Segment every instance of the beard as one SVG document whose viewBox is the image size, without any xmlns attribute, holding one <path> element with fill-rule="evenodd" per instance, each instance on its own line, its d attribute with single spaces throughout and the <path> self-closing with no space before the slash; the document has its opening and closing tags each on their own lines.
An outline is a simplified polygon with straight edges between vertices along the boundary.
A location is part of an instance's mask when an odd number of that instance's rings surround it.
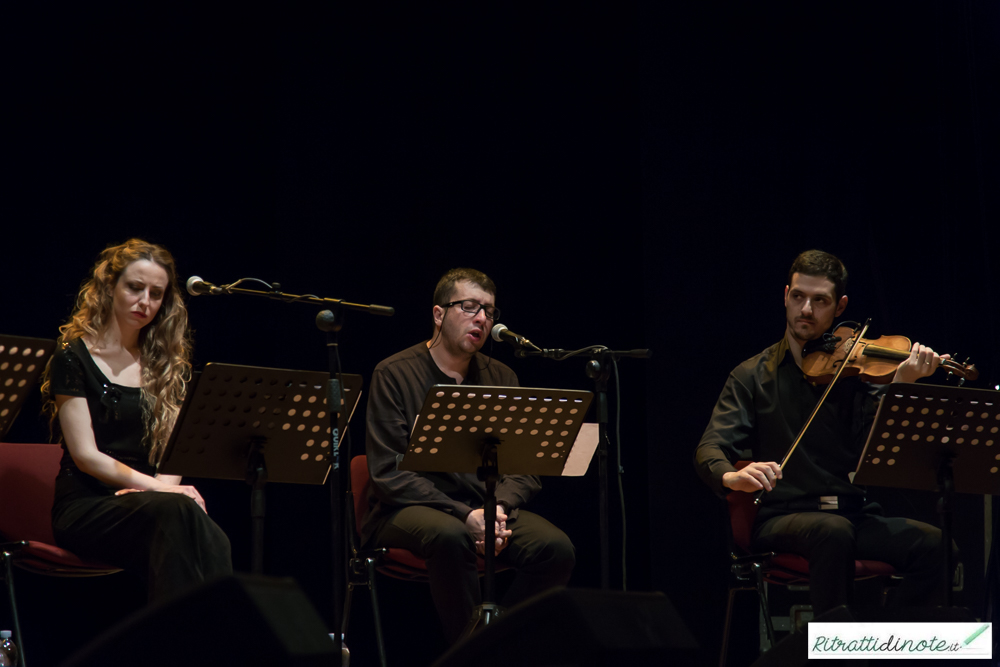
<svg viewBox="0 0 1000 667">
<path fill-rule="evenodd" d="M 824 328 L 816 319 L 806 320 L 800 318 L 788 319 L 788 328 L 794 338 L 804 343 L 820 337 L 828 327 Z"/>
</svg>

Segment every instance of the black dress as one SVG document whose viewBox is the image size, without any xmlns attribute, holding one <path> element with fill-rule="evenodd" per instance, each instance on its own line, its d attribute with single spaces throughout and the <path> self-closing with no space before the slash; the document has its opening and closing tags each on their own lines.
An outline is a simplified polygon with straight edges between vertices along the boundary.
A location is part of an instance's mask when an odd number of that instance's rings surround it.
<svg viewBox="0 0 1000 667">
<path fill-rule="evenodd" d="M 162 599 L 192 584 L 232 572 L 229 540 L 221 529 L 191 498 L 179 493 L 145 492 L 114 496 L 116 490 L 78 469 L 59 433 L 64 452 L 57 480 L 52 518 L 56 544 L 87 560 L 99 561 L 134 572 L 147 579 L 150 600 Z M 143 437 L 141 389 L 111 383 L 96 364 L 81 339 L 75 339 L 57 350 L 51 361 L 51 394 L 86 398 L 99 451 L 146 475 L 156 475 L 155 467 L 149 463 Z"/>
</svg>

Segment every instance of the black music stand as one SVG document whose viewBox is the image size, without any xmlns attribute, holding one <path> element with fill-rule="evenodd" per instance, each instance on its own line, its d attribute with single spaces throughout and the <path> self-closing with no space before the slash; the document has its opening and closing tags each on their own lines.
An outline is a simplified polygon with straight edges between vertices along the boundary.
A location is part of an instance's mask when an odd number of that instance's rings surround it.
<svg viewBox="0 0 1000 667">
<path fill-rule="evenodd" d="M 484 546 L 485 571 L 482 603 L 476 608 L 465 632 L 466 636 L 495 619 L 503 611 L 494 601 L 494 557 L 496 509 L 495 488 L 500 475 L 579 476 L 585 474 L 598 443 L 596 423 L 584 428 L 583 421 L 593 397 L 592 392 L 541 388 L 435 385 L 429 390 L 414 426 L 406 453 L 398 465 L 399 470 L 422 472 L 475 473 L 486 485 L 484 512 L 486 532 Z"/>
<path fill-rule="evenodd" d="M 0 335 L 0 441 L 4 438 L 19 412 L 26 396 L 34 387 L 55 347 L 55 340 L 6 335 Z"/>
<path fill-rule="evenodd" d="M 263 570 L 263 535 L 265 512 L 264 486 L 269 482 L 322 485 L 331 470 L 331 442 L 327 395 L 329 375 L 323 372 L 277 369 L 210 363 L 193 379 L 160 465 L 160 473 L 186 476 L 245 481 L 252 486 L 251 517 L 253 522 L 251 572 L 260 575 Z M 343 432 L 358 401 L 363 380 L 360 375 L 344 375 L 345 408 L 340 412 L 339 429 Z"/>
<path fill-rule="evenodd" d="M 988 390 L 921 384 L 895 383 L 890 386 L 882 400 L 853 480 L 855 484 L 935 491 L 941 494 L 942 539 L 946 550 L 945 576 L 946 580 L 946 606 L 952 606 L 953 559 L 951 549 L 952 498 L 955 492 L 983 495 L 1000 493 L 1000 393 Z"/>
</svg>

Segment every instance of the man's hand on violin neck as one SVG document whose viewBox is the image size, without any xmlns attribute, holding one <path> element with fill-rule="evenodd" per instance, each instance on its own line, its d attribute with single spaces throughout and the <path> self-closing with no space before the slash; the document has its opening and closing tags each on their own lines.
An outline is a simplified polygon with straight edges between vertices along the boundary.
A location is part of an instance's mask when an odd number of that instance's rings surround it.
<svg viewBox="0 0 1000 667">
<path fill-rule="evenodd" d="M 741 470 L 724 474 L 722 480 L 723 486 L 732 490 L 753 493 L 762 489 L 770 492 L 782 476 L 782 472 L 778 463 L 773 462 L 755 462 L 751 463 Z"/>
<path fill-rule="evenodd" d="M 939 355 L 931 348 L 915 342 L 912 346 L 909 357 L 900 364 L 892 382 L 915 382 L 921 378 L 930 376 L 935 372 L 943 360 L 949 359 L 950 355 Z"/>
</svg>

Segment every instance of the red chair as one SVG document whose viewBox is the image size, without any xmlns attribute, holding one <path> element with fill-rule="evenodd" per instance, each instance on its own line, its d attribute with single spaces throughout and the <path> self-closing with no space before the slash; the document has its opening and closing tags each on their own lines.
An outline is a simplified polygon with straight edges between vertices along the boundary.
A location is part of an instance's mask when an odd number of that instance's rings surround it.
<svg viewBox="0 0 1000 667">
<path fill-rule="evenodd" d="M 353 591 L 356 586 L 370 589 L 380 661 L 382 667 L 387 665 L 378 604 L 375 576 L 376 571 L 394 578 L 410 581 L 428 581 L 426 562 L 406 549 L 396 548 L 385 548 L 360 551 L 360 528 L 367 510 L 368 487 L 371 483 L 367 463 L 367 456 L 355 456 L 351 462 L 351 495 L 354 507 L 351 546 L 351 557 L 348 565 L 349 569 L 348 586 L 343 617 L 343 633 L 346 637 Z M 480 577 L 485 573 L 485 563 L 480 556 L 477 560 Z M 499 572 L 510 568 L 497 563 L 495 571 Z"/>
<path fill-rule="evenodd" d="M 24 649 L 17 612 L 11 566 L 13 564 L 30 571 L 50 576 L 81 577 L 108 575 L 121 569 L 84 561 L 70 552 L 55 545 L 51 522 L 51 510 L 53 505 L 55 481 L 63 449 L 58 445 L 38 444 L 0 443 L 0 539 L 11 541 L 0 545 L 1 576 L 6 580 L 16 636 L 23 664 Z"/>
<path fill-rule="evenodd" d="M 768 605 L 765 583 L 788 586 L 808 584 L 809 574 L 808 560 L 800 555 L 789 553 L 754 553 L 751 548 L 752 531 L 758 508 L 753 501 L 753 494 L 737 491 L 733 491 L 727 495 L 731 534 L 731 572 L 734 581 L 730 583 L 719 665 L 724 667 L 728 656 L 728 645 L 733 604 L 736 593 L 740 591 L 756 591 L 765 623 L 768 641 L 772 647 L 775 642 L 774 629 Z M 881 561 L 855 560 L 855 581 L 877 577 L 889 577 L 896 574 L 894 567 Z M 738 470 L 750 465 L 751 461 L 739 461 L 736 465 Z"/>
</svg>

